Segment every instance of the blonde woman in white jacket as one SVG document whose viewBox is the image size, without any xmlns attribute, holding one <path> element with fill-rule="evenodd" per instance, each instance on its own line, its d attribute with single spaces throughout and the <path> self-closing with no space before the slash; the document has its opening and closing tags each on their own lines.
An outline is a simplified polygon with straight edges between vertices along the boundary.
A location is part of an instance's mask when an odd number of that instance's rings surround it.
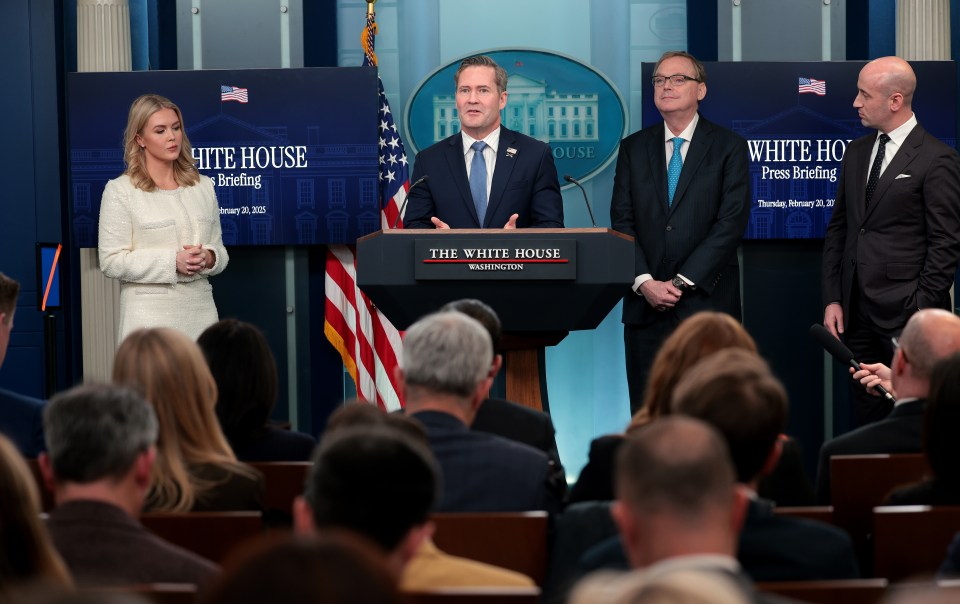
<svg viewBox="0 0 960 604">
<path fill-rule="evenodd" d="M 145 94 L 132 103 L 124 136 L 126 170 L 121 176 L 107 183 L 101 202 L 98 249 L 101 269 L 106 276 L 121 280 L 119 340 L 140 327 L 174 327 L 195 340 L 204 329 L 219 320 L 208 277 L 222 272 L 228 263 L 228 254 L 223 245 L 218 206 L 212 181 L 197 172 L 179 108 L 170 100 L 156 94 Z"/>
</svg>

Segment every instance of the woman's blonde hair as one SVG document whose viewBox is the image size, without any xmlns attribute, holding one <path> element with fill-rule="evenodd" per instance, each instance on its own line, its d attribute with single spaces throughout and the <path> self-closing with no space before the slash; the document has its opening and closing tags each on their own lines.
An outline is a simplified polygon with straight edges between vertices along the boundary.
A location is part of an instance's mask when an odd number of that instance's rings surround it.
<svg viewBox="0 0 960 604">
<path fill-rule="evenodd" d="M 199 347 L 183 333 L 171 328 L 153 328 L 134 331 L 125 338 L 117 350 L 113 373 L 114 382 L 138 388 L 155 409 L 159 424 L 156 461 L 153 470 L 153 485 L 147 499 L 147 509 L 163 511 L 187 511 L 210 490 L 216 487 L 217 483 L 201 479 L 191 472 L 191 466 L 206 464 L 221 465 L 231 472 L 254 476 L 254 471 L 238 462 L 220 427 L 216 415 L 217 387 Z"/>
<path fill-rule="evenodd" d="M 0 488 L 0 588 L 0 600 L 10 589 L 34 580 L 43 580 L 68 586 L 72 584 L 67 568 L 53 546 L 40 517 L 41 508 L 38 488 L 32 473 L 16 448 L 5 436 L 0 435 Z"/>
<path fill-rule="evenodd" d="M 661 346 L 653 361 L 647 382 L 643 406 L 632 418 L 628 431 L 644 426 L 659 417 L 671 413 L 670 402 L 673 390 L 685 372 L 702 358 L 725 348 L 740 348 L 756 353 L 757 349 L 753 339 L 738 321 L 731 316 L 722 312 L 702 311 L 683 321 Z"/>
<path fill-rule="evenodd" d="M 178 106 L 165 97 L 155 94 L 144 94 L 133 101 L 129 111 L 127 124 L 124 135 L 124 160 L 127 167 L 125 171 L 134 186 L 145 191 L 155 191 L 158 187 L 146 169 L 144 149 L 136 142 L 137 135 L 142 136 L 144 127 L 151 116 L 159 110 L 170 109 L 174 111 L 180 124 L 182 137 L 179 156 L 174 163 L 174 174 L 176 182 L 181 186 L 190 186 L 199 183 L 199 177 L 192 154 L 192 148 L 186 133 L 183 117 Z"/>
</svg>

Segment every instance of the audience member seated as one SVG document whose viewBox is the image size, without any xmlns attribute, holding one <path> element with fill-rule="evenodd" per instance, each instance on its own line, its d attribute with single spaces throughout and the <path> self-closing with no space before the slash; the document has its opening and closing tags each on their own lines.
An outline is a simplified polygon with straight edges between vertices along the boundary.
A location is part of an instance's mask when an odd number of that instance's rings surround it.
<svg viewBox="0 0 960 604">
<path fill-rule="evenodd" d="M 441 468 L 443 489 L 438 512 L 483 512 L 544 510 L 558 512 L 564 487 L 552 472 L 547 454 L 530 446 L 469 428 L 481 403 L 487 398 L 493 375 L 493 350 L 490 336 L 479 322 L 459 312 L 445 312 L 428 316 L 418 321 L 406 331 L 397 376 L 408 413 L 426 427 L 432 451 Z"/>
<path fill-rule="evenodd" d="M 719 431 L 728 446 L 737 476 L 749 498 L 746 518 L 740 534 L 737 556 L 745 571 L 757 582 L 807 580 L 850 579 L 859 577 L 852 541 L 845 532 L 831 525 L 811 520 L 774 514 L 774 504 L 758 496 L 756 490 L 757 480 L 775 466 L 781 451 L 780 434 L 785 427 L 788 413 L 788 401 L 785 389 L 758 355 L 741 350 L 715 352 L 692 367 L 675 390 L 672 402 L 674 412 L 700 419 Z"/>
<path fill-rule="evenodd" d="M 471 425 L 471 430 L 493 434 L 532 446 L 546 453 L 550 459 L 557 484 L 566 485 L 565 474 L 557 449 L 554 424 L 548 414 L 507 400 L 496 398 L 487 398 L 480 406 Z M 491 374 L 495 377 L 503 366 L 503 357 L 500 351 L 502 332 L 502 327 L 498 315 L 490 306 L 479 300 L 473 299 L 463 299 L 446 304 L 440 311 L 453 311 L 460 312 L 475 319 L 486 329 L 492 340 L 494 352 L 494 363 Z"/>
<path fill-rule="evenodd" d="M 222 429 L 238 459 L 242 461 L 308 461 L 317 442 L 312 436 L 271 426 L 269 421 L 277 399 L 277 372 L 275 360 L 265 337 L 256 326 L 233 319 L 219 321 L 205 330 L 197 340 L 217 384 L 218 394 L 216 412 Z"/>
<path fill-rule="evenodd" d="M 761 499 L 756 492 L 757 479 L 776 465 L 781 449 L 780 434 L 787 421 L 787 392 L 756 353 L 732 348 L 716 352 L 691 367 L 675 390 L 672 400 L 673 412 L 701 420 L 719 432 L 726 442 L 742 491 L 748 498 L 747 514 L 739 536 L 737 556 L 745 572 L 756 581 L 818 580 L 856 578 L 858 571 L 852 543 L 848 535 L 836 527 L 806 519 L 775 515 L 772 502 Z M 602 563 L 615 566 L 622 547 L 613 539 L 589 551 L 584 557 L 587 565 Z"/>
<path fill-rule="evenodd" d="M 632 419 L 628 431 L 635 430 L 671 413 L 670 401 L 673 391 L 687 370 L 704 357 L 722 349 L 735 348 L 757 353 L 755 342 L 738 321 L 723 313 L 707 311 L 698 313 L 683 321 L 663 343 L 652 363 L 645 394 L 644 404 Z M 591 442 L 588 459 L 568 497 L 568 504 L 580 501 L 613 500 L 613 470 L 616 453 L 623 442 L 623 434 L 601 436 Z M 784 443 L 784 452 L 774 472 L 762 478 L 759 487 L 760 496 L 776 501 L 780 505 L 811 505 L 814 500 L 813 489 L 803 467 L 799 446 L 794 439 L 788 438 Z"/>
<path fill-rule="evenodd" d="M 44 419 L 48 451 L 39 460 L 44 478 L 54 492 L 56 507 L 50 514 L 47 524 L 53 542 L 80 586 L 103 586 L 157 583 L 184 583 L 203 584 L 219 572 L 216 565 L 188 551 L 166 542 L 146 530 L 137 520 L 151 484 L 152 469 L 157 455 L 158 422 L 154 411 L 141 395 L 127 388 L 104 385 L 87 385 L 77 387 L 53 398 L 47 406 Z"/>
<path fill-rule="evenodd" d="M 690 570 L 711 573 L 748 599 L 755 599 L 754 589 L 735 557 L 739 524 L 745 512 L 746 501 L 737 491 L 734 471 L 726 445 L 714 429 L 696 419 L 674 416 L 660 419 L 628 438 L 619 454 L 616 468 L 617 498 L 612 507 L 612 514 L 622 536 L 623 549 L 634 572 L 642 571 L 645 578 L 664 577 Z"/>
<path fill-rule="evenodd" d="M 909 319 L 900 337 L 889 369 L 879 364 L 867 366 L 853 375 L 867 386 L 889 377 L 889 384 L 897 395 L 897 402 L 889 415 L 881 421 L 866 425 L 824 443 L 820 449 L 818 469 L 817 496 L 820 504 L 830 504 L 830 457 L 836 455 L 914 453 L 920 452 L 924 411 L 929 389 L 930 374 L 936 362 L 960 350 L 960 318 L 947 311 L 936 309 L 925 309 L 917 312 Z"/>
<path fill-rule="evenodd" d="M 930 387 L 924 421 L 923 449 L 933 475 L 931 479 L 917 484 L 896 489 L 888 498 L 885 505 L 910 505 L 955 506 L 960 505 L 960 466 L 957 462 L 960 457 L 960 441 L 957 437 L 957 428 L 960 424 L 960 354 L 954 354 L 935 365 L 930 378 Z"/>
<path fill-rule="evenodd" d="M 228 561 L 221 576 L 208 591 L 202 600 L 204 604 L 261 604 L 269 602 L 282 602 L 286 604 L 399 604 L 400 598 L 394 579 L 388 570 L 383 554 L 372 546 L 350 535 L 340 534 L 297 539 L 266 540 Z"/>
<path fill-rule="evenodd" d="M 326 517 L 314 525 L 321 531 L 341 526 L 373 540 L 394 556 L 393 568 L 402 567 L 400 585 L 406 591 L 453 587 L 510 586 L 534 586 L 532 579 L 516 572 L 444 553 L 432 542 L 433 524 L 426 523 L 427 534 L 411 552 L 399 551 L 396 535 L 400 529 L 412 534 L 427 521 L 420 516 L 421 507 L 426 506 L 426 515 L 430 512 L 438 494 L 439 469 L 430 451 L 425 429 L 419 422 L 402 415 L 386 414 L 375 406 L 358 402 L 343 406 L 331 415 L 308 484 L 307 496 L 322 497 L 329 503 L 321 508 Z M 408 507 L 388 520 L 389 526 L 375 524 L 382 501 L 391 501 L 410 488 L 415 496 Z M 381 442 L 367 439 L 372 430 L 394 436 Z M 324 448 L 333 446 L 340 434 L 352 434 L 346 442 L 327 452 Z M 313 528 L 306 518 L 297 523 L 301 532 L 310 533 Z M 384 472 L 391 480 L 371 480 L 369 476 L 377 471 Z M 367 444 L 350 451 L 351 442 L 358 439 Z M 308 497 L 295 505 L 310 507 Z M 309 516 L 311 510 L 301 510 L 301 514 Z M 396 449 L 403 453 L 394 458 Z"/>
<path fill-rule="evenodd" d="M 71 580 L 63 561 L 57 553 L 40 518 L 41 506 L 36 482 L 26 463 L 10 440 L 0 434 L 0 528 L 0 602 L 6 602 L 14 591 L 37 581 L 44 581 L 64 586 L 71 585 Z"/>
<path fill-rule="evenodd" d="M 44 401 L 19 394 L 0 388 L 0 433 L 8 437 L 16 446 L 22 455 L 27 458 L 35 458 L 44 449 L 44 438 L 42 430 L 42 414 Z M 18 282 L 0 272 L 0 368 L 2 368 L 14 323 L 14 317 L 20 286 Z"/>
<path fill-rule="evenodd" d="M 215 412 L 217 393 L 216 384 L 198 346 L 179 331 L 168 328 L 139 329 L 126 337 L 117 350 L 113 373 L 114 382 L 140 389 L 156 411 L 160 430 L 152 487 L 145 506 L 147 511 L 220 511 L 263 510 L 263 480 L 259 472 L 238 462 L 220 428 Z"/>
</svg>

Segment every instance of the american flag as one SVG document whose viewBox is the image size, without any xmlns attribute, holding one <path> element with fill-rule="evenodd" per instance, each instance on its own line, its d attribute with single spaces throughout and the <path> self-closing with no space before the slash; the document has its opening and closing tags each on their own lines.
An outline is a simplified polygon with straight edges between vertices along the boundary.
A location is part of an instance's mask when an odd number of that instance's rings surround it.
<svg viewBox="0 0 960 604">
<path fill-rule="evenodd" d="M 356 283 L 356 246 L 330 245 L 327 252 L 325 283 L 325 335 L 338 351 L 347 370 L 355 382 L 358 396 L 387 410 L 398 409 L 403 406 L 394 375 L 402 345 L 401 334 L 358 287 Z M 378 75 L 379 188 L 382 228 L 389 229 L 398 216 L 409 187 L 408 161 L 381 82 Z M 363 66 L 377 67 L 377 59 L 373 49 L 376 29 L 375 15 L 370 11 L 362 40 L 364 51 Z"/>
<path fill-rule="evenodd" d="M 824 81 L 809 78 L 799 77 L 799 94 L 810 93 L 820 96 L 826 96 L 826 82 Z"/>
<path fill-rule="evenodd" d="M 221 102 L 232 101 L 236 101 L 242 103 L 248 103 L 248 88 L 241 88 L 233 86 L 221 85 Z"/>
</svg>

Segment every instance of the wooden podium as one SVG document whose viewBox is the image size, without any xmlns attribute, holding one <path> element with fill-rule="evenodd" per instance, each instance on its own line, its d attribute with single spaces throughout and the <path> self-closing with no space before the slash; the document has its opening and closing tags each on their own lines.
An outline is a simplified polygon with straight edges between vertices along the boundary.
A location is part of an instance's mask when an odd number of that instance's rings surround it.
<svg viewBox="0 0 960 604">
<path fill-rule="evenodd" d="M 424 315 L 437 310 L 446 303 L 463 298 L 478 298 L 491 306 L 499 315 L 504 331 L 502 346 L 507 356 L 507 399 L 542 410 L 546 386 L 541 380 L 543 347 L 559 343 L 569 331 L 595 329 L 628 290 L 634 279 L 634 245 L 632 237 L 604 228 L 576 229 L 464 229 L 448 230 L 418 229 L 379 231 L 357 240 L 357 284 L 400 331 Z M 475 255 L 479 247 L 486 250 L 479 259 Z"/>
</svg>

